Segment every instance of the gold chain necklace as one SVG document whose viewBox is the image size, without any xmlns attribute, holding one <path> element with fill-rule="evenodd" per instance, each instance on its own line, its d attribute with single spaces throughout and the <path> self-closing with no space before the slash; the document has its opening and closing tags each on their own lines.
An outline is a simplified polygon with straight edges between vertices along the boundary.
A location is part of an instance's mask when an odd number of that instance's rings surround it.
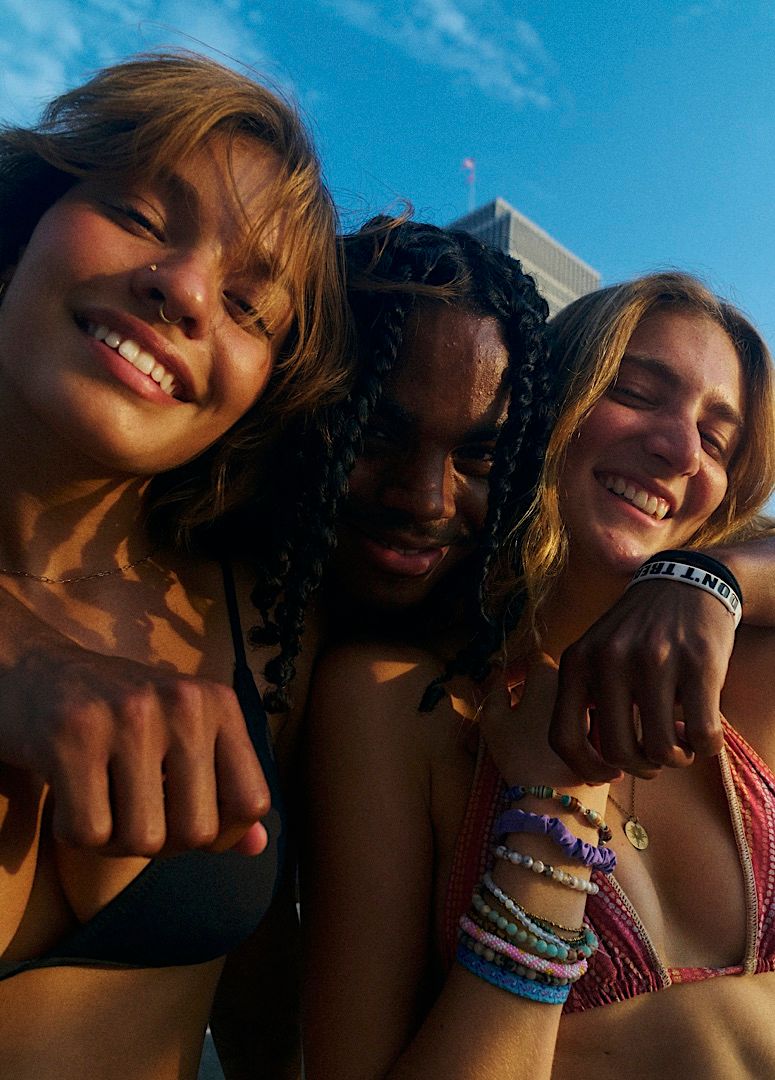
<svg viewBox="0 0 775 1080">
<path fill-rule="evenodd" d="M 613 796 L 609 791 L 608 798 L 621 813 L 624 817 L 623 830 L 630 844 L 638 850 L 645 850 L 649 844 L 648 832 L 638 818 L 635 809 L 635 776 L 631 774 L 630 803 L 629 810 L 625 809 Z"/>
<path fill-rule="evenodd" d="M 11 576 L 29 579 L 48 584 L 64 584 L 81 582 L 119 575 L 150 560 L 156 552 L 155 546 L 141 557 L 126 564 L 108 569 L 88 574 L 57 578 L 34 574 L 23 570 L 0 567 L 0 575 Z"/>
</svg>

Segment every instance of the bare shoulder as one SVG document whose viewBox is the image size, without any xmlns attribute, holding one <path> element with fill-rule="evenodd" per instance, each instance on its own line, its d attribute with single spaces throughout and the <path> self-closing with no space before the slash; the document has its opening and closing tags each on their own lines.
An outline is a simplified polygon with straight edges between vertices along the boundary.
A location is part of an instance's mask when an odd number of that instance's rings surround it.
<svg viewBox="0 0 775 1080">
<path fill-rule="evenodd" d="M 332 724 L 339 738 L 344 734 L 360 743 L 378 740 L 382 745 L 403 746 L 408 753 L 437 754 L 443 746 L 456 741 L 457 736 L 473 716 L 471 698 L 464 686 L 457 687 L 429 713 L 420 711 L 420 702 L 429 683 L 441 674 L 444 665 L 435 655 L 417 648 L 386 643 L 368 643 L 358 642 L 339 646 L 326 652 L 316 666 L 311 692 L 310 709 L 311 722 L 321 731 Z"/>
<path fill-rule="evenodd" d="M 772 690 L 775 673 L 775 628 L 741 625 L 738 632 L 722 696 L 722 712 L 727 719 L 754 747 L 771 766 L 775 768 L 775 695 Z"/>
</svg>

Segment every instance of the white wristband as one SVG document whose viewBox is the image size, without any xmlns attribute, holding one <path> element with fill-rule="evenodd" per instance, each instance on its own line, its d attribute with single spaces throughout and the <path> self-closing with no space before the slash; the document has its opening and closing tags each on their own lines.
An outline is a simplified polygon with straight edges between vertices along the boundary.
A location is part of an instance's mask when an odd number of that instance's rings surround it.
<svg viewBox="0 0 775 1080">
<path fill-rule="evenodd" d="M 726 608 L 734 618 L 736 629 L 742 619 L 742 605 L 740 597 L 733 588 L 719 577 L 698 566 L 666 559 L 662 560 L 648 561 L 641 566 L 627 586 L 627 589 L 638 583 L 665 578 L 699 588 L 716 597 Z"/>
</svg>

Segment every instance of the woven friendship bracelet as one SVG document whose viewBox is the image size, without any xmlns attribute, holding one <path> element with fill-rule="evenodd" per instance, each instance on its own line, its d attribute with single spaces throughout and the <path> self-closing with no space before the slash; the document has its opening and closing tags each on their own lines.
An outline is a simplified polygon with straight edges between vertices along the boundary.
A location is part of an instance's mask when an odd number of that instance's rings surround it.
<svg viewBox="0 0 775 1080">
<path fill-rule="evenodd" d="M 579 862 L 585 866 L 608 874 L 612 872 L 616 865 L 616 856 L 613 850 L 592 845 L 575 836 L 560 819 L 546 815 L 539 815 L 517 809 L 505 811 L 496 821 L 495 830 L 499 837 L 512 833 L 521 832 L 547 836 L 562 849 L 568 858 Z"/>
<path fill-rule="evenodd" d="M 703 553 L 678 549 L 659 552 L 649 558 L 636 572 L 626 589 L 641 582 L 666 578 L 699 588 L 715 596 L 733 616 L 736 629 L 742 617 L 742 592 L 735 576 L 722 562 Z"/>
<path fill-rule="evenodd" d="M 515 865 L 520 865 L 536 873 L 548 877 L 569 888 L 595 896 L 599 891 L 599 886 L 594 882 L 577 876 L 536 859 L 529 855 L 520 853 L 503 845 L 499 845 L 491 850 L 496 857 L 506 860 Z"/>
<path fill-rule="evenodd" d="M 491 984 L 515 995 L 550 1004 L 562 1004 L 567 1000 L 570 990 L 570 985 L 552 986 L 528 979 L 514 973 L 505 971 L 494 964 L 486 961 L 462 945 L 458 945 L 456 960 L 468 971 Z"/>
<path fill-rule="evenodd" d="M 528 795 L 541 799 L 553 799 L 559 802 L 562 807 L 578 814 L 598 831 L 600 843 L 608 843 L 612 837 L 611 829 L 604 821 L 601 814 L 594 810 L 583 806 L 577 798 L 546 785 L 514 785 L 505 791 L 505 800 L 512 802 L 516 802 Z"/>
</svg>

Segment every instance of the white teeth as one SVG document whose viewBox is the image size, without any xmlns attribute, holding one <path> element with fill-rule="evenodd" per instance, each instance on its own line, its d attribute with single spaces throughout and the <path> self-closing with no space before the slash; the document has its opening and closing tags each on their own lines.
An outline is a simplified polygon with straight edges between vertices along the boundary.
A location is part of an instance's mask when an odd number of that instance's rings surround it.
<svg viewBox="0 0 775 1080">
<path fill-rule="evenodd" d="M 133 365 L 144 374 L 149 375 L 156 364 L 155 360 L 151 355 L 146 352 L 141 351 L 137 356 L 133 362 Z"/>
<path fill-rule="evenodd" d="M 87 325 L 87 332 L 98 341 L 102 341 L 107 345 L 115 350 L 133 366 L 144 374 L 149 375 L 167 395 L 173 396 L 175 381 L 174 376 L 165 369 L 150 353 L 143 351 L 139 345 L 131 339 L 124 339 L 116 332 L 103 325 L 91 324 Z"/>
<path fill-rule="evenodd" d="M 133 340 L 125 340 L 127 341 L 122 341 L 117 350 L 121 356 L 128 360 L 132 364 L 140 352 L 140 347 Z"/>
<path fill-rule="evenodd" d="M 605 479 L 605 487 L 643 511 L 661 521 L 668 514 L 669 506 L 665 500 L 655 496 L 644 489 L 638 489 L 631 483 L 626 481 L 621 477 L 610 474 Z"/>
</svg>

